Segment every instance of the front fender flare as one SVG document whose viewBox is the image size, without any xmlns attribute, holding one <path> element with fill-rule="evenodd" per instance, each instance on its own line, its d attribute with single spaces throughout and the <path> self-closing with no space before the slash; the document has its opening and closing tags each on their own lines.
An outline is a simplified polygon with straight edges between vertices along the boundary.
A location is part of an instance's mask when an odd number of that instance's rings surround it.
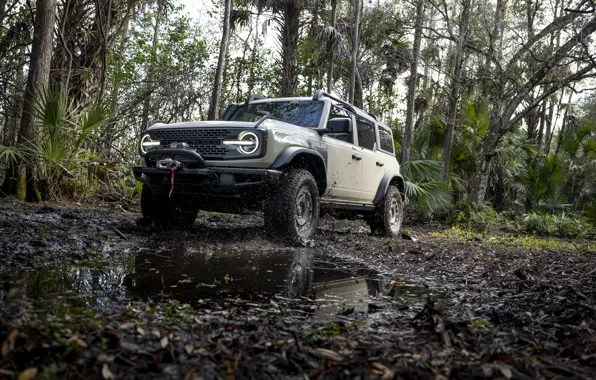
<svg viewBox="0 0 596 380">
<path fill-rule="evenodd" d="M 326 162 L 323 156 L 317 151 L 301 147 L 288 147 L 278 156 L 270 168 L 277 170 L 281 170 L 292 165 L 297 164 L 306 168 L 311 171 L 317 182 L 321 195 L 326 189 L 327 185 Z M 306 160 L 301 160 L 301 158 L 306 158 Z"/>
<path fill-rule="evenodd" d="M 390 172 L 385 174 L 381 181 L 373 201 L 374 204 L 378 204 L 383 198 L 387 192 L 390 185 L 394 185 L 397 186 L 401 194 L 403 200 L 405 201 L 405 186 L 403 178 L 399 172 Z"/>
</svg>

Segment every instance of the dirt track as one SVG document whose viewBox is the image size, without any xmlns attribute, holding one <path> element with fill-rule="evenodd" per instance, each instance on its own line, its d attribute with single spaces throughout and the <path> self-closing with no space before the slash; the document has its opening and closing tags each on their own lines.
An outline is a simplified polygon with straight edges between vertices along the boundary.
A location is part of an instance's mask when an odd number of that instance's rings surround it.
<svg viewBox="0 0 596 380">
<path fill-rule="evenodd" d="M 23 204 L 12 200 L 0 201 L 0 342 L 4 342 L 0 362 L 0 376 L 15 377 L 28 368 L 50 377 L 183 378 L 251 377 L 256 378 L 318 377 L 329 378 L 443 378 L 499 377 L 512 378 L 596 377 L 596 251 L 562 251 L 556 247 L 523 250 L 486 240 L 437 237 L 435 233 L 448 227 L 410 226 L 412 240 L 391 241 L 370 236 L 364 223 L 325 219 L 313 247 L 291 248 L 266 240 L 259 217 L 201 214 L 191 231 L 160 231 L 141 222 L 137 213 Z"/>
</svg>

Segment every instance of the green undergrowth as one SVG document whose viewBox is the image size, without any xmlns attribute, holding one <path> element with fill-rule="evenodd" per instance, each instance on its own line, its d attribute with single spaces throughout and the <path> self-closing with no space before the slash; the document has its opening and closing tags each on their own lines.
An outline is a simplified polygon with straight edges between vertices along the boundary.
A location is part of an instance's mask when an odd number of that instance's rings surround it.
<svg viewBox="0 0 596 380">
<path fill-rule="evenodd" d="M 555 213 L 531 212 L 524 213 L 514 212 L 503 212 L 499 213 L 491 207 L 486 205 L 479 206 L 471 205 L 459 205 L 447 218 L 447 222 L 461 229 L 484 234 L 498 231 L 516 234 L 525 234 L 548 237 L 592 239 L 596 239 L 596 226 L 580 213 L 564 212 Z"/>
<path fill-rule="evenodd" d="M 466 228 L 456 225 L 447 230 L 440 232 L 434 232 L 430 233 L 431 236 L 455 240 L 459 241 L 463 243 L 473 240 L 480 241 L 486 246 L 490 248 L 513 248 L 530 251 L 543 250 L 573 252 L 596 252 L 596 242 L 592 241 L 571 241 L 558 238 L 538 236 L 534 234 L 530 235 L 515 235 L 506 233 L 502 234 L 494 234 L 486 232 L 477 232 L 470 228 Z"/>
</svg>

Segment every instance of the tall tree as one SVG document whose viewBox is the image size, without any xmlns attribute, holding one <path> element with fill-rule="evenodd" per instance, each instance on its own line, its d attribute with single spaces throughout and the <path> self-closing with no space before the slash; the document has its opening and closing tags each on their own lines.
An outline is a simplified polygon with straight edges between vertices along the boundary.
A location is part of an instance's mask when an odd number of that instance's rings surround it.
<svg viewBox="0 0 596 380">
<path fill-rule="evenodd" d="M 146 79 L 146 94 L 143 102 L 142 121 L 143 130 L 147 128 L 149 123 L 149 117 L 151 105 L 151 95 L 155 86 L 155 63 L 154 63 L 157 52 L 159 40 L 159 32 L 163 16 L 164 16 L 164 0 L 157 0 L 158 5 L 156 13 L 156 18 L 153 31 L 152 52 L 151 51 L 152 57 L 148 63 Z"/>
<path fill-rule="evenodd" d="M 355 20 L 352 41 L 352 48 L 351 69 L 349 89 L 349 102 L 354 104 L 354 97 L 356 84 L 357 62 L 358 53 L 359 35 L 359 29 L 361 13 L 361 0 L 355 0 L 355 13 L 356 11 Z"/>
<path fill-rule="evenodd" d="M 214 81 L 213 90 L 208 113 L 208 120 L 215 120 L 219 115 L 219 107 L 221 94 L 222 80 L 226 57 L 227 54 L 230 30 L 230 22 L 232 11 L 232 0 L 225 0 L 224 7 L 222 40 L 221 38 L 219 53 L 217 66 Z"/>
<path fill-rule="evenodd" d="M 425 0 L 418 0 L 416 6 L 416 12 L 414 28 L 414 40 L 412 50 L 412 60 L 410 66 L 410 75 L 408 81 L 407 106 L 406 111 L 406 118 L 402 148 L 402 163 L 409 161 L 410 155 L 410 147 L 412 139 L 412 135 L 414 119 L 415 98 L 417 79 L 418 62 L 419 58 L 422 33 Z"/>
<path fill-rule="evenodd" d="M 488 188 L 491 163 L 501 138 L 545 100 L 560 89 L 570 84 L 595 75 L 596 64 L 587 50 L 587 38 L 596 31 L 596 17 L 587 4 L 583 2 L 584 7 L 560 16 L 524 42 L 504 63 L 500 53 L 487 55 L 494 63 L 492 77 L 495 83 L 492 112 L 487 134 L 482 143 L 476 171 L 476 188 L 473 200 L 479 205 L 483 202 Z M 535 54 L 540 41 L 554 33 L 572 25 L 574 30 L 567 30 L 567 40 L 551 53 L 541 59 L 533 71 L 525 73 L 524 78 L 519 78 L 519 70 L 521 63 L 528 55 Z M 571 63 L 577 63 L 578 69 L 571 72 L 560 72 L 556 75 L 550 75 L 561 67 L 567 66 Z M 529 102 L 525 102 L 532 91 L 541 91 Z M 491 51 L 501 51 L 492 47 Z"/>
<path fill-rule="evenodd" d="M 298 48 L 300 33 L 300 15 L 308 0 L 285 0 L 279 1 L 276 7 L 280 19 L 278 28 L 281 38 L 281 71 L 280 96 L 294 96 L 298 82 Z"/>
<path fill-rule="evenodd" d="M 459 27 L 459 35 L 457 39 L 456 51 L 454 68 L 451 80 L 449 95 L 449 120 L 444 141 L 443 158 L 443 181 L 447 182 L 449 178 L 449 169 L 454 129 L 457 122 L 458 109 L 460 92 L 460 85 L 462 78 L 462 71 L 464 60 L 464 47 L 467 41 L 470 7 L 470 0 L 463 0 L 462 5 Z"/>
<path fill-rule="evenodd" d="M 335 35 L 337 34 L 336 30 L 337 18 L 337 6 L 338 0 L 331 0 L 331 23 L 330 25 L 332 29 L 330 30 L 332 33 L 327 32 L 330 36 L 329 41 L 329 59 L 327 75 L 327 90 L 330 94 L 333 90 L 334 63 L 335 59 L 335 46 L 337 43 Z"/>
<path fill-rule="evenodd" d="M 57 5 L 57 0 L 37 0 L 36 7 L 33 39 L 31 51 L 31 55 L 26 88 L 24 94 L 22 119 L 19 132 L 18 143 L 22 143 L 35 140 L 38 135 L 35 125 L 35 120 L 33 114 L 33 104 L 40 93 L 48 86 L 52 53 L 55 17 Z M 33 182 L 27 180 L 33 178 L 31 167 L 26 167 L 25 163 L 20 163 L 17 173 L 16 186 L 10 186 L 13 193 L 20 199 L 33 198 L 36 194 L 27 194 L 34 189 L 27 184 L 32 185 Z M 30 157 L 30 161 L 34 161 L 34 157 Z"/>
</svg>

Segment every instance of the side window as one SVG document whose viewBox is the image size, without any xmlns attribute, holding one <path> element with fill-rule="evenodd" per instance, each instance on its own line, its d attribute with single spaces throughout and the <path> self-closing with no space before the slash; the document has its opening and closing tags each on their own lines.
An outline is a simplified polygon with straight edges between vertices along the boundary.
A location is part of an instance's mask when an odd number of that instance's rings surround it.
<svg viewBox="0 0 596 380">
<path fill-rule="evenodd" d="M 358 142 L 359 146 L 370 150 L 374 150 L 375 138 L 375 134 L 374 123 L 371 122 L 361 117 L 357 117 L 357 122 Z"/>
<path fill-rule="evenodd" d="M 387 129 L 381 126 L 379 126 L 380 149 L 384 151 L 388 152 L 392 154 L 394 153 L 394 144 L 392 135 L 390 130 Z"/>
<path fill-rule="evenodd" d="M 334 105 L 333 105 L 330 111 L 329 120 L 336 118 L 348 118 L 352 116 L 345 110 Z M 345 133 L 346 134 L 328 134 L 328 136 L 348 143 L 353 144 L 354 141 L 353 134 L 349 134 Z"/>
</svg>

